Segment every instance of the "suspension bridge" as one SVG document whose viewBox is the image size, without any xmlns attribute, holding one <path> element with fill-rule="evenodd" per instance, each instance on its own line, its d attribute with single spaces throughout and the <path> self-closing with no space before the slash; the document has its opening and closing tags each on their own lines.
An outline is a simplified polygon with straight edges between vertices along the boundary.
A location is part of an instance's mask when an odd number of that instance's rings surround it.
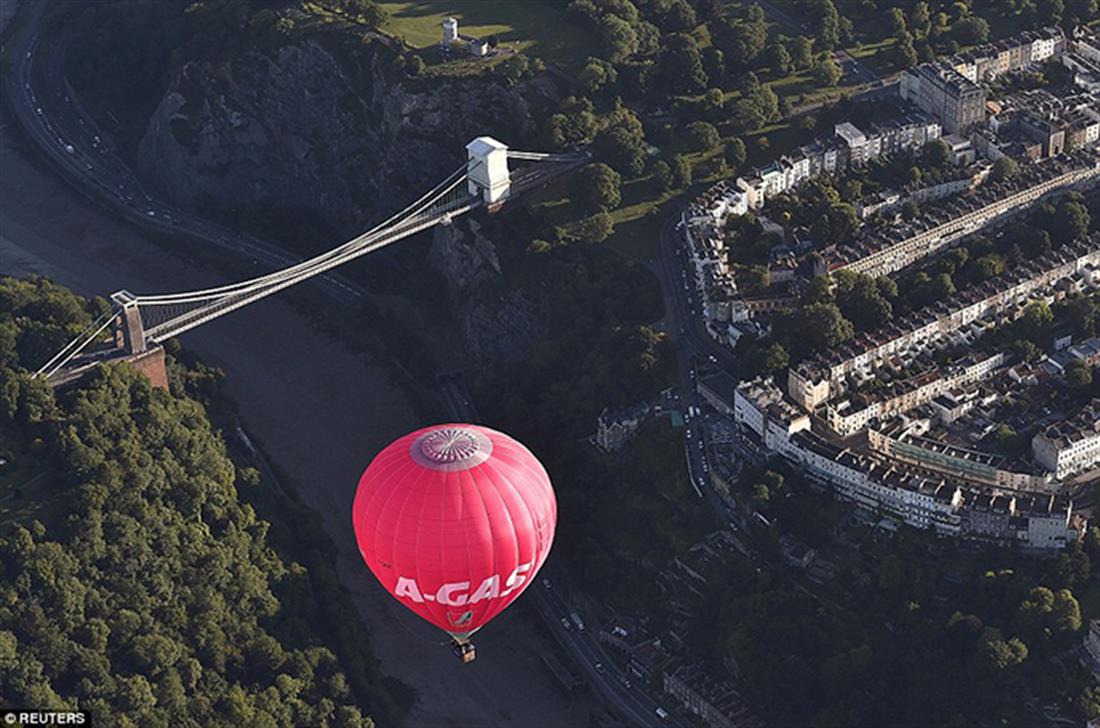
<svg viewBox="0 0 1100 728">
<path fill-rule="evenodd" d="M 166 386 L 161 345 L 166 340 L 355 259 L 439 224 L 449 224 L 454 218 L 482 206 L 494 211 L 507 201 L 586 161 L 585 153 L 554 154 L 517 151 L 490 137 L 477 137 L 467 145 L 467 162 L 414 202 L 361 235 L 314 257 L 251 279 L 207 289 L 165 294 L 134 294 L 125 290 L 111 294 L 111 307 L 35 372 L 55 387 L 80 378 L 86 371 L 107 361 L 127 360 L 156 383 Z M 529 163 L 513 173 L 509 161 Z"/>
</svg>

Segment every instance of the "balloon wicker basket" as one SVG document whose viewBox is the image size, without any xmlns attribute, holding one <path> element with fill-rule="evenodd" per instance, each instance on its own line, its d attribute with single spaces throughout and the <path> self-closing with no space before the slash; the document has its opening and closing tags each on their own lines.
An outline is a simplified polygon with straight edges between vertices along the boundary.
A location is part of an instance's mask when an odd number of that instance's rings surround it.
<svg viewBox="0 0 1100 728">
<path fill-rule="evenodd" d="M 466 640 L 461 642 L 456 639 L 452 641 L 452 653 L 464 663 L 469 663 L 474 661 L 476 657 L 476 649 L 474 645 Z"/>
</svg>

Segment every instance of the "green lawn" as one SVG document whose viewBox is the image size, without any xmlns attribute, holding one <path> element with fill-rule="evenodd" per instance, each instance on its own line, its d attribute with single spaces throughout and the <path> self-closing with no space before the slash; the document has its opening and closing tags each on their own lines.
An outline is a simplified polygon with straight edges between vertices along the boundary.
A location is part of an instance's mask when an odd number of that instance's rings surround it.
<svg viewBox="0 0 1100 728">
<path fill-rule="evenodd" d="M 417 48 L 428 48 L 439 43 L 442 35 L 441 20 L 450 16 L 458 18 L 460 34 L 480 37 L 497 35 L 502 45 L 514 45 L 520 50 L 573 72 L 581 68 L 586 58 L 594 53 L 595 37 L 566 14 L 564 3 L 547 0 L 419 0 L 410 2 L 381 2 L 381 7 L 391 16 L 383 30 Z"/>
</svg>

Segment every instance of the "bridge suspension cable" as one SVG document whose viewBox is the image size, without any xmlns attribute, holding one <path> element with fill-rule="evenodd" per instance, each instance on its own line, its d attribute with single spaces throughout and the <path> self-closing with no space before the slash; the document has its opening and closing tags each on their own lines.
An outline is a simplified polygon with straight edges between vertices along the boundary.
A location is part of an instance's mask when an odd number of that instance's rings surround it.
<svg viewBox="0 0 1100 728">
<path fill-rule="evenodd" d="M 362 234 L 328 251 L 278 270 L 250 279 L 210 288 L 165 294 L 137 295 L 122 290 L 112 295 L 115 307 L 104 314 L 41 367 L 36 374 L 52 378 L 101 337 L 106 328 L 116 321 L 127 353 L 143 352 L 147 344 L 161 342 L 220 316 L 440 223 L 446 224 L 453 218 L 483 204 L 500 202 L 500 189 L 517 194 L 559 174 L 588 159 L 585 153 L 549 154 L 506 150 L 505 146 L 487 137 L 479 137 L 486 143 L 466 146 L 471 154 L 466 162 L 414 202 Z M 490 164 L 490 156 L 502 153 L 509 159 L 550 163 L 545 173 L 524 172 L 510 180 L 507 165 Z M 103 358 L 95 355 L 90 361 L 68 368 L 69 375 Z"/>
<path fill-rule="evenodd" d="M 63 367 L 71 358 L 97 340 L 100 336 L 113 322 L 118 313 L 117 309 L 112 308 L 102 314 L 40 368 L 35 374 L 48 378 Z"/>
<path fill-rule="evenodd" d="M 151 305 L 173 303 L 188 303 L 216 299 L 226 295 L 260 289 L 267 285 L 302 275 L 309 277 L 328 269 L 319 267 L 334 260 L 345 261 L 369 251 L 361 251 L 362 247 L 369 244 L 396 225 L 400 225 L 410 217 L 422 213 L 423 208 L 431 205 L 465 181 L 469 172 L 475 165 L 463 165 L 413 203 L 354 239 L 312 258 L 263 276 L 218 287 L 180 293 L 134 296 L 135 301 L 140 305 Z"/>
</svg>

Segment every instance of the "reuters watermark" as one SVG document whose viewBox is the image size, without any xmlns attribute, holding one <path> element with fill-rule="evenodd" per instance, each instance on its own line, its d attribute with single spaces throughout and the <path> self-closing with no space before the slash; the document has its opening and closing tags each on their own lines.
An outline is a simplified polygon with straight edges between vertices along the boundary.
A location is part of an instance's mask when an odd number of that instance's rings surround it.
<svg viewBox="0 0 1100 728">
<path fill-rule="evenodd" d="M 0 709 L 0 727 L 5 728 L 9 726 L 20 728 L 34 726 L 80 726 L 84 728 L 92 726 L 92 719 L 89 711 L 77 710 L 45 710 L 23 709 Z"/>
</svg>

